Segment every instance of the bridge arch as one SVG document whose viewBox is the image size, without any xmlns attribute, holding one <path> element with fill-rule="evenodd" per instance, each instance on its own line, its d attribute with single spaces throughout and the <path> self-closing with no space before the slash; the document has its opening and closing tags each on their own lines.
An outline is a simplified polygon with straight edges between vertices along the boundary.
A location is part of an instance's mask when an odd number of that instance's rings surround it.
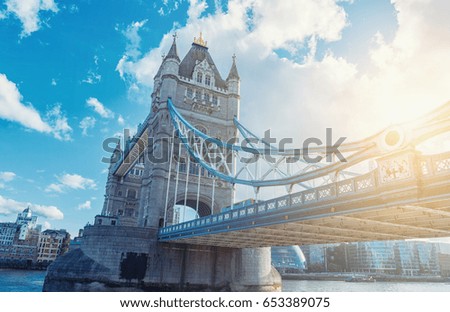
<svg viewBox="0 0 450 312">
<path fill-rule="evenodd" d="M 176 197 L 169 200 L 168 204 L 167 217 L 167 223 L 170 224 L 173 222 L 174 214 L 174 209 L 176 205 L 185 206 L 190 208 L 196 211 L 197 207 L 197 193 L 188 192 L 186 198 L 184 193 L 179 193 Z M 211 206 L 212 202 L 212 197 L 202 194 L 200 194 L 198 198 L 198 213 L 199 217 L 204 217 L 212 214 L 212 211 L 217 214 L 218 205 L 215 200 L 212 208 Z M 186 199 L 186 205 L 185 202 L 185 197 Z"/>
</svg>

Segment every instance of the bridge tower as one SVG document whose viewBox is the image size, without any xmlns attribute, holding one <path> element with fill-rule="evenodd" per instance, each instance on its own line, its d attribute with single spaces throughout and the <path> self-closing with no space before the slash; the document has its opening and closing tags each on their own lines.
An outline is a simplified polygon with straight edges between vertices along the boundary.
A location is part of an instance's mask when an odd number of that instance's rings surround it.
<svg viewBox="0 0 450 312">
<path fill-rule="evenodd" d="M 230 72 L 229 79 L 223 80 L 208 50 L 206 43 L 201 36 L 195 39 L 189 51 L 181 61 L 178 55 L 175 35 L 171 48 L 164 58 L 154 80 L 154 86 L 152 96 L 152 116 L 149 120 L 148 129 L 149 144 L 144 162 L 145 167 L 140 196 L 139 225 L 154 227 L 175 223 L 178 219 L 173 210 L 175 205 L 186 205 L 197 211 L 200 217 L 219 212 L 222 207 L 230 206 L 234 199 L 231 185 L 216 179 L 193 160 L 179 144 L 172 145 L 167 139 L 172 138 L 174 130 L 167 107 L 167 102 L 169 98 L 186 119 L 198 129 L 211 136 L 226 141 L 236 137 L 236 130 L 232 119 L 239 114 L 239 77 L 234 60 Z M 163 158 L 161 162 L 156 158 Z"/>
<path fill-rule="evenodd" d="M 175 137 L 175 130 L 169 111 L 169 99 L 185 119 L 196 128 L 211 137 L 226 141 L 233 140 L 238 135 L 232 118 L 239 115 L 240 95 L 240 79 L 234 55 L 228 76 L 224 81 L 208 51 L 207 43 L 200 34 L 194 41 L 186 56 L 179 60 L 175 35 L 169 51 L 164 57 L 154 80 L 154 86 L 151 98 L 151 111 L 133 138 L 125 137 L 123 152 L 118 144 L 111 157 L 116 163 L 111 164 L 106 185 L 105 200 L 102 213 L 95 218 L 95 223 L 85 227 L 81 247 L 54 262 L 49 269 L 43 290 L 74 291 L 98 289 L 111 290 L 123 286 L 129 287 L 131 281 L 136 281 L 136 288 L 148 290 L 199 290 L 270 291 L 279 290 L 281 286 L 281 277 L 271 265 L 270 248 L 239 249 L 232 245 L 228 247 L 218 247 L 179 243 L 163 243 L 158 240 L 158 233 L 161 227 L 184 221 L 176 215 L 175 205 L 189 206 L 202 216 L 220 212 L 221 208 L 229 206 L 234 202 L 233 185 L 216 178 L 195 162 Z M 227 159 L 229 169 L 234 159 Z"/>
<path fill-rule="evenodd" d="M 232 140 L 238 134 L 233 122 L 234 117 L 239 115 L 240 93 L 240 80 L 234 55 L 227 79 L 222 78 L 208 50 L 207 44 L 201 35 L 195 39 L 183 60 L 179 59 L 175 35 L 169 51 L 165 56 L 154 79 L 154 85 L 151 97 L 151 113 L 140 127 L 146 129 L 148 140 L 147 149 L 124 174 L 116 174 L 114 165 L 110 166 L 102 215 L 117 218 L 120 225 L 152 227 L 156 228 L 174 223 L 174 205 L 184 205 L 196 210 L 200 217 L 219 212 L 222 207 L 230 206 L 234 199 L 233 186 L 228 183 L 216 179 L 192 160 L 184 149 L 173 143 L 174 128 L 170 119 L 167 103 L 169 98 L 188 121 L 206 134 L 224 141 Z M 135 138 L 125 138 L 124 154 L 128 153 L 131 145 L 137 143 Z M 111 156 L 116 160 L 121 152 L 119 145 Z"/>
</svg>

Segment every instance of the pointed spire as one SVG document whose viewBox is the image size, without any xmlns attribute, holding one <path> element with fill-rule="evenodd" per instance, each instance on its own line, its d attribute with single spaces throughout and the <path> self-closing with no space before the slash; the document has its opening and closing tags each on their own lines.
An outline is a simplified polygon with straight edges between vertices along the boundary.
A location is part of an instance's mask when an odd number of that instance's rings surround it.
<svg viewBox="0 0 450 312">
<path fill-rule="evenodd" d="M 170 58 L 175 59 L 179 62 L 180 62 L 180 59 L 177 52 L 176 40 L 177 36 L 176 31 L 173 35 L 173 42 L 171 47 L 168 53 L 165 57 L 164 60 L 166 60 Z"/>
<path fill-rule="evenodd" d="M 233 61 L 230 71 L 226 80 L 235 79 L 240 79 L 237 68 L 236 63 L 236 56 L 234 53 L 232 57 Z"/>
</svg>

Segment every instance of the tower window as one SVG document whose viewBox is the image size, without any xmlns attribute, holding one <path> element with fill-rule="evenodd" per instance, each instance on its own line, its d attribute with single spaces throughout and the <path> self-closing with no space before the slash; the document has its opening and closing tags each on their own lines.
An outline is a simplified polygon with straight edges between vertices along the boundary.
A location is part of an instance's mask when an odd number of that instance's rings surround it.
<svg viewBox="0 0 450 312">
<path fill-rule="evenodd" d="M 188 88 L 187 91 L 187 96 L 190 100 L 193 96 L 193 90 L 190 88 Z"/>
<path fill-rule="evenodd" d="M 205 101 L 209 102 L 210 100 L 210 94 L 206 93 L 205 92 L 204 99 L 205 97 Z"/>
<path fill-rule="evenodd" d="M 212 103 L 215 105 L 219 104 L 218 103 L 218 99 L 216 95 L 213 95 L 212 99 Z"/>
<path fill-rule="evenodd" d="M 211 76 L 207 75 L 205 77 L 205 84 L 208 86 L 210 86 L 211 82 Z"/>
<path fill-rule="evenodd" d="M 129 189 L 127 193 L 127 198 L 135 199 L 136 197 L 136 191 L 131 189 Z"/>
<path fill-rule="evenodd" d="M 200 83 L 202 82 L 202 77 L 203 79 L 202 74 L 203 73 L 198 72 L 197 75 L 197 82 Z"/>
<path fill-rule="evenodd" d="M 201 95 L 199 91 L 197 89 L 195 92 L 195 99 L 200 100 Z"/>
</svg>

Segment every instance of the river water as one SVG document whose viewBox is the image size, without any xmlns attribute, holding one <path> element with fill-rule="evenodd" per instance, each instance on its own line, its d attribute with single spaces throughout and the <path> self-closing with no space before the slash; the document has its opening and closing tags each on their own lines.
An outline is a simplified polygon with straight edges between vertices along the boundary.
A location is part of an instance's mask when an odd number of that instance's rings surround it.
<svg viewBox="0 0 450 312">
<path fill-rule="evenodd" d="M 283 283 L 283 292 L 369 292 L 373 291 L 380 292 L 386 291 L 419 292 L 450 292 L 450 283 L 419 283 L 405 282 L 401 283 L 395 282 L 352 283 L 341 281 L 303 281 L 285 280 Z M 42 271 L 10 270 L 8 269 L 0 269 L 0 292 L 41 292 L 46 272 Z"/>
<path fill-rule="evenodd" d="M 450 283 L 429 283 L 399 282 L 376 282 L 372 283 L 358 282 L 332 281 L 317 281 L 305 280 L 301 281 L 289 280 L 283 280 L 283 291 L 286 292 L 450 292 Z"/>
<path fill-rule="evenodd" d="M 44 282 L 46 271 L 32 271 L 20 270 L 0 269 L 0 292 L 38 292 L 42 291 L 42 287 Z"/>
</svg>

